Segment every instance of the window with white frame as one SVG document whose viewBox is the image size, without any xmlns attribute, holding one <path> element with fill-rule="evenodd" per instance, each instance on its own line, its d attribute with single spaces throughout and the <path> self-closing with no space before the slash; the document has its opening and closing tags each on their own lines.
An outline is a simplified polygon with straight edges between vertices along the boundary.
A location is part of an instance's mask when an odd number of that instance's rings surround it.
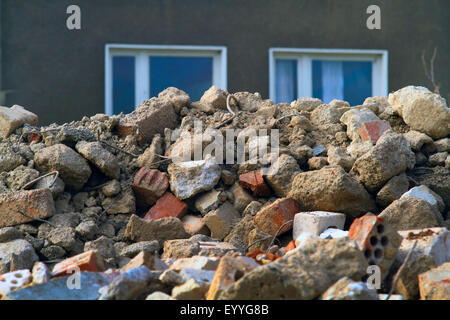
<svg viewBox="0 0 450 320">
<path fill-rule="evenodd" d="M 270 98 L 277 103 L 287 102 L 288 103 L 301 97 L 313 97 L 321 99 L 325 104 L 334 99 L 344 100 L 349 102 L 352 106 L 362 104 L 367 97 L 374 96 L 386 96 L 388 92 L 388 53 L 384 50 L 321 49 L 279 48 L 270 48 L 269 54 Z"/>
<path fill-rule="evenodd" d="M 175 87 L 188 93 L 192 101 L 198 101 L 205 91 L 213 85 L 226 90 L 227 86 L 227 64 L 226 47 L 206 46 L 179 46 L 145 45 L 107 44 L 105 50 L 105 113 L 109 115 L 132 112 L 141 102 L 155 96 L 168 87 Z"/>
</svg>

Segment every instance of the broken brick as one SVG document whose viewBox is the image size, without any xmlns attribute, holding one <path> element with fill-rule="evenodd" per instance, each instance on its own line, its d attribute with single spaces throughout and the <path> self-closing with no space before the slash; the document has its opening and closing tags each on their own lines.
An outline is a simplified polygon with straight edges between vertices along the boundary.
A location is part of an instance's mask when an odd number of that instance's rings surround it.
<svg viewBox="0 0 450 320">
<path fill-rule="evenodd" d="M 254 196 L 261 197 L 266 197 L 270 196 L 272 192 L 268 186 L 264 181 L 262 174 L 258 171 L 253 171 L 239 175 L 239 181 L 241 185 L 245 188 L 252 190 Z"/>
<path fill-rule="evenodd" d="M 370 141 L 374 144 L 377 144 L 376 143 L 383 133 L 388 130 L 391 129 L 390 123 L 384 120 L 373 120 L 375 121 L 364 122 L 360 128 L 358 129 L 358 133 L 363 141 Z"/>
<path fill-rule="evenodd" d="M 168 217 L 181 218 L 187 211 L 187 205 L 182 201 L 177 198 L 172 194 L 168 192 L 166 192 L 147 213 L 144 218 L 144 220 L 155 220 Z"/>
<path fill-rule="evenodd" d="M 299 206 L 296 201 L 290 198 L 281 198 L 272 203 L 271 205 L 264 207 L 258 212 L 254 218 L 255 225 L 262 231 L 271 235 L 275 235 L 280 227 L 284 224 L 286 225 L 280 230 L 278 234 L 282 234 L 293 228 L 292 227 L 293 223 L 287 223 L 288 221 L 293 220 L 295 215 L 301 211 Z"/>
<path fill-rule="evenodd" d="M 388 273 L 389 269 L 394 261 L 401 243 L 402 237 L 382 219 L 370 213 L 369 213 L 359 218 L 355 219 L 350 227 L 348 236 L 357 243 L 358 247 L 363 253 L 365 257 L 368 261 L 369 265 L 377 265 L 380 267 L 382 280 L 384 279 Z"/>
<path fill-rule="evenodd" d="M 105 263 L 100 253 L 96 250 L 90 250 L 60 262 L 54 266 L 52 272 L 53 276 L 60 276 L 69 275 L 79 271 L 100 272 L 105 271 Z"/>
<path fill-rule="evenodd" d="M 132 188 L 136 196 L 137 205 L 141 207 L 152 205 L 165 193 L 169 185 L 167 174 L 163 173 L 158 170 L 145 167 L 142 167 L 134 177 Z"/>
<path fill-rule="evenodd" d="M 0 194 L 0 228 L 13 226 L 33 221 L 34 220 L 19 213 L 18 210 L 22 211 L 25 214 L 34 218 L 44 219 L 52 216 L 55 212 L 55 206 L 52 194 L 49 189 L 36 189 L 27 191 L 23 190 L 19 191 L 4 193 Z"/>
</svg>

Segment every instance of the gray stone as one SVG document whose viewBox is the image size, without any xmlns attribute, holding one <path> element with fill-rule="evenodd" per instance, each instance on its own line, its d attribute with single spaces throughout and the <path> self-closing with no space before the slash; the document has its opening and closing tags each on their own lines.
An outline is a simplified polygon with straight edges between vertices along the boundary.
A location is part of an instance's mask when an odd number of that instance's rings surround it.
<svg viewBox="0 0 450 320">
<path fill-rule="evenodd" d="M 158 240 L 161 245 L 164 241 L 174 239 L 182 239 L 188 236 L 184 229 L 183 224 L 178 218 L 171 217 L 154 220 L 144 220 L 133 214 L 128 222 L 125 233 L 125 237 L 136 242 Z"/>
<path fill-rule="evenodd" d="M 134 243 L 123 248 L 120 253 L 121 256 L 125 256 L 131 258 L 132 258 L 142 251 L 147 251 L 152 252 L 159 251 L 160 247 L 159 243 L 156 239 L 151 241 L 143 241 L 135 243 Z"/>
<path fill-rule="evenodd" d="M 285 197 L 290 190 L 292 181 L 295 175 L 301 172 L 300 168 L 296 160 L 292 157 L 286 154 L 282 154 L 271 166 L 265 176 L 266 181 L 273 190 L 278 197 Z"/>
<path fill-rule="evenodd" d="M 34 160 L 39 170 L 43 172 L 49 172 L 53 170 L 57 170 L 61 178 L 63 179 L 66 186 L 75 190 L 80 190 L 88 180 L 91 174 L 91 170 L 86 160 L 80 155 L 72 149 L 62 144 L 58 144 L 39 150 L 35 155 Z"/>
<path fill-rule="evenodd" d="M 91 142 L 81 141 L 76 144 L 75 148 L 81 155 L 92 163 L 97 167 L 107 176 L 114 179 L 118 179 L 120 175 L 120 169 L 118 161 L 116 157 L 103 147 L 100 142 Z"/>
<path fill-rule="evenodd" d="M 379 217 L 396 230 L 403 230 L 427 228 L 434 227 L 438 227 L 443 225 L 443 219 L 439 211 L 425 200 L 413 197 L 405 197 L 394 201 L 385 209 L 380 213 Z"/>
<path fill-rule="evenodd" d="M 22 239 L 23 237 L 22 233 L 17 229 L 13 227 L 5 227 L 0 229 L 0 243 L 7 242 L 18 239 Z"/>
<path fill-rule="evenodd" d="M 334 167 L 327 167 L 320 170 L 305 172 L 296 175 L 292 183 L 291 190 L 287 196 L 297 201 L 304 210 L 309 211 L 320 211 L 339 212 L 354 216 L 358 216 L 367 212 L 376 211 L 375 202 L 361 184 L 351 175 L 347 173 L 340 166 Z"/>
<path fill-rule="evenodd" d="M 388 130 L 380 137 L 375 146 L 362 156 L 357 159 L 351 171 L 365 186 L 368 190 L 374 192 L 379 190 L 390 178 L 403 172 L 407 169 L 412 169 L 415 164 L 415 156 L 411 149 L 408 141 L 403 136 L 392 131 Z"/>
<path fill-rule="evenodd" d="M 211 231 L 211 236 L 212 238 L 221 240 L 226 237 L 233 227 L 240 219 L 240 215 L 232 204 L 226 202 L 215 210 L 208 213 L 203 219 L 206 225 Z"/>
<path fill-rule="evenodd" d="M 377 204 L 382 207 L 386 207 L 394 201 L 400 198 L 404 193 L 408 191 L 409 185 L 409 181 L 407 176 L 404 172 L 402 174 L 395 176 L 388 181 L 380 190 L 377 194 L 376 199 Z"/>
<path fill-rule="evenodd" d="M 12 271 L 24 269 L 31 269 L 34 263 L 34 262 L 38 261 L 38 257 L 35 252 L 31 244 L 25 240 L 19 239 L 4 243 L 0 243 L 0 274 Z"/>
<path fill-rule="evenodd" d="M 93 240 L 99 232 L 99 229 L 95 221 L 91 220 L 86 220 L 79 224 L 75 229 L 78 234 L 83 238 L 87 240 Z"/>
</svg>

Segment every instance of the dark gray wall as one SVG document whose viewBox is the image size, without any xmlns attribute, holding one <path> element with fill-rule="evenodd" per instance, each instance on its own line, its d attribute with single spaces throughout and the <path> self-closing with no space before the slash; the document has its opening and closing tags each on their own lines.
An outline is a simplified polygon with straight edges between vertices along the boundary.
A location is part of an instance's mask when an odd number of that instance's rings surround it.
<svg viewBox="0 0 450 320">
<path fill-rule="evenodd" d="M 441 93 L 447 100 L 450 88 L 449 69 L 450 64 L 449 43 L 450 0 L 301 0 L 127 0 L 1 0 L 2 45 L 3 51 L 2 63 L 3 89 L 15 89 L 14 93 L 8 96 L 7 105 L 20 104 L 37 113 L 42 123 L 69 121 L 104 111 L 104 44 L 110 43 L 205 45 L 221 45 L 228 47 L 228 88 L 231 92 L 244 90 L 261 93 L 264 97 L 268 97 L 268 48 L 276 47 L 389 49 L 389 90 L 392 91 L 409 84 L 431 86 L 424 74 L 420 58 L 423 48 L 430 54 L 435 46 L 439 47 L 436 62 L 436 77 L 441 83 Z M 82 12 L 82 31 L 69 31 L 66 27 L 66 7 L 72 4 L 80 5 Z M 368 30 L 366 26 L 366 8 L 371 4 L 380 5 L 382 14 L 382 30 Z"/>
</svg>

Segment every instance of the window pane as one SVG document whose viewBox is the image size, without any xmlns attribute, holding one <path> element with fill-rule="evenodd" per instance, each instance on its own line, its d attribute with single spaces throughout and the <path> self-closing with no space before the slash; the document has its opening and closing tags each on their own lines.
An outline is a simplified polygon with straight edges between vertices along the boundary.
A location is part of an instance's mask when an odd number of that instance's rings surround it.
<svg viewBox="0 0 450 320">
<path fill-rule="evenodd" d="M 275 67 L 276 73 L 276 103 L 289 103 L 297 99 L 297 60 L 293 60 L 277 59 Z"/>
<path fill-rule="evenodd" d="M 313 60 L 312 64 L 313 82 L 313 96 L 322 99 L 323 103 L 328 103 L 334 99 L 338 99 L 348 101 L 352 106 L 362 104 L 366 98 L 372 95 L 372 62 L 368 61 L 350 61 L 328 60 Z"/>
<path fill-rule="evenodd" d="M 344 63 L 344 77 L 345 81 L 344 92 L 345 100 L 349 102 L 351 106 L 357 105 L 361 105 L 367 97 L 372 97 L 372 62 L 348 61 Z"/>
<path fill-rule="evenodd" d="M 135 110 L 135 58 L 132 56 L 115 56 L 113 59 L 113 114 L 119 114 L 120 112 L 129 113 Z"/>
<path fill-rule="evenodd" d="M 188 93 L 192 101 L 199 101 L 204 92 L 212 86 L 212 67 L 213 59 L 206 57 L 150 57 L 150 97 L 156 96 L 168 87 L 175 87 Z"/>
</svg>

